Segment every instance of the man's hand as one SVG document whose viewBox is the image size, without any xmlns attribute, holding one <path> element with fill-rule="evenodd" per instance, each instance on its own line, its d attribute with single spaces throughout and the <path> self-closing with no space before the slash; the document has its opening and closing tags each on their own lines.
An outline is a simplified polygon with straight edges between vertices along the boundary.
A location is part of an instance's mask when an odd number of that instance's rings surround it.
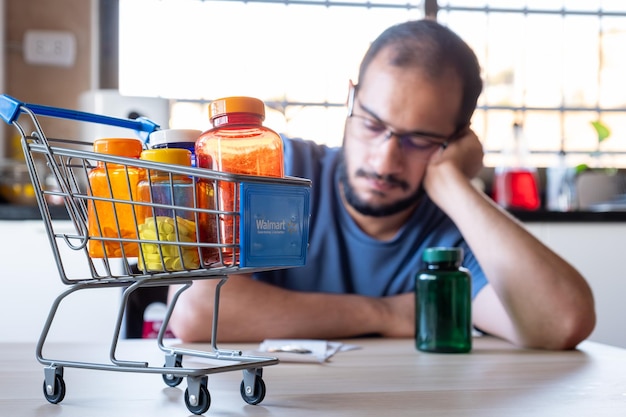
<svg viewBox="0 0 626 417">
<path fill-rule="evenodd" d="M 459 137 L 451 142 L 446 149 L 442 149 L 431 157 L 427 170 L 425 185 L 428 190 L 428 177 L 433 172 L 445 167 L 451 164 L 462 172 L 468 179 L 472 179 L 480 172 L 483 167 L 483 158 L 484 154 L 482 145 L 475 133 L 468 128 L 461 133 Z"/>
</svg>

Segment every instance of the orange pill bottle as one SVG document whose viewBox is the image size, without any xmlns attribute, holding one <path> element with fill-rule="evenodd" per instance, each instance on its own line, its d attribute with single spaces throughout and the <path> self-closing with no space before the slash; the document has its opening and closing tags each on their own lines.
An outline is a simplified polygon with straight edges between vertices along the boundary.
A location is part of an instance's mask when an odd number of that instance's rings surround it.
<svg viewBox="0 0 626 417">
<path fill-rule="evenodd" d="M 93 258 L 104 258 L 137 257 L 139 247 L 137 242 L 128 242 L 120 239 L 137 239 L 136 213 L 132 203 L 137 197 L 137 186 L 141 178 L 142 170 L 131 164 L 117 164 L 105 162 L 99 160 L 96 167 L 89 172 L 89 192 L 91 196 L 104 199 L 89 198 L 88 207 L 88 231 L 90 238 L 88 245 L 89 255 Z M 143 146 L 141 140 L 130 138 L 104 138 L 95 140 L 93 150 L 98 153 L 138 159 L 141 154 Z"/>
<path fill-rule="evenodd" d="M 265 108 L 263 101 L 252 97 L 238 96 L 214 100 L 209 107 L 209 116 L 213 127 L 200 135 L 196 143 L 197 166 L 223 172 L 238 174 L 273 177 L 284 177 L 283 143 L 281 137 L 273 130 L 264 126 Z M 238 253 L 239 235 L 239 225 L 238 216 L 224 213 L 218 216 L 219 243 L 225 245 L 221 253 L 236 263 L 234 255 Z M 239 212 L 238 191 L 234 182 L 226 181 L 217 181 L 217 210 L 227 212 Z M 211 186 L 205 189 L 212 190 Z"/>
</svg>

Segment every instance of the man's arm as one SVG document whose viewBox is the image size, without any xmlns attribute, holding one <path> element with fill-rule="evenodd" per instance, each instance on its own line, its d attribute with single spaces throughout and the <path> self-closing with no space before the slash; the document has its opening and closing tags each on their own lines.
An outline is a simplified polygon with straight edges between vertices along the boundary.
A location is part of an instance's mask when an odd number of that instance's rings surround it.
<svg viewBox="0 0 626 417">
<path fill-rule="evenodd" d="M 456 224 L 480 264 L 490 283 L 476 297 L 473 303 L 473 323 L 483 331 L 499 336 L 521 346 L 554 349 L 564 349 L 573 348 L 590 334 L 595 325 L 595 314 L 593 297 L 586 280 L 568 263 L 539 241 L 517 221 L 471 184 L 469 178 L 476 173 L 477 161 L 482 160 L 482 147 L 472 131 L 435 157 L 429 165 L 425 182 L 426 189 L 430 197 Z"/>
<path fill-rule="evenodd" d="M 414 296 L 410 294 L 383 298 L 374 298 L 348 294 L 329 294 L 291 291 L 252 279 L 249 275 L 232 275 L 221 289 L 219 311 L 218 340 L 222 342 L 254 342 L 269 338 L 317 338 L 322 339 L 343 338 L 371 334 L 378 334 L 391 337 L 405 337 L 414 335 Z M 187 342 L 209 341 L 211 336 L 213 309 L 217 280 L 196 280 L 190 288 L 182 293 L 174 310 L 170 323 L 171 329 L 176 336 Z"/>
</svg>

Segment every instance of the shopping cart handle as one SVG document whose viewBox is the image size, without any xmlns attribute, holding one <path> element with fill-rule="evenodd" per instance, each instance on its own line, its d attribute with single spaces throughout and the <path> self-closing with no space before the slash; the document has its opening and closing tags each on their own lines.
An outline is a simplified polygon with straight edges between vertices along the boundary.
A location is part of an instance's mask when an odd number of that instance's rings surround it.
<svg viewBox="0 0 626 417">
<path fill-rule="evenodd" d="M 27 104 L 3 93 L 0 97 L 0 115 L 7 124 L 11 124 L 17 119 L 25 107 L 37 115 L 103 124 L 125 128 L 150 133 L 158 129 L 159 125 L 152 121 L 146 118 L 139 118 L 135 120 L 117 118 L 90 113 L 35 104 Z"/>
</svg>

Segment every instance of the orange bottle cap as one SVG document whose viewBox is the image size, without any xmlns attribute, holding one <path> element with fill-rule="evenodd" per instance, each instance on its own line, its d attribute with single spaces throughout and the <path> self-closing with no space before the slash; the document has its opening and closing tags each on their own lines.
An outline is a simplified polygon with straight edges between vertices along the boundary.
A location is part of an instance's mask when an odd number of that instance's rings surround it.
<svg viewBox="0 0 626 417">
<path fill-rule="evenodd" d="M 94 152 L 134 158 L 139 158 L 140 155 L 143 149 L 143 144 L 140 140 L 132 138 L 101 138 L 94 141 Z"/>
<path fill-rule="evenodd" d="M 214 100 L 209 106 L 209 117 L 211 120 L 217 117 L 230 113 L 251 113 L 260 115 L 263 120 L 265 116 L 265 106 L 262 100 L 250 97 L 240 96 L 236 96 L 232 97 L 227 97 Z"/>
</svg>

